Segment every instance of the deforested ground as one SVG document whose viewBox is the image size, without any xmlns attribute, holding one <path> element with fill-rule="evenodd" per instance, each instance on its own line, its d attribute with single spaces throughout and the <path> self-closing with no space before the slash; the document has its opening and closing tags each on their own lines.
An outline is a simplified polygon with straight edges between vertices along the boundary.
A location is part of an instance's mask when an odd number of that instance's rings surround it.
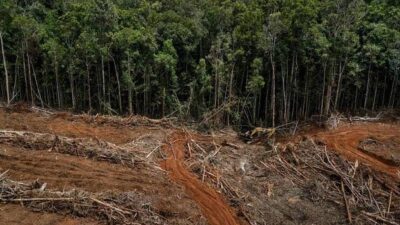
<svg viewBox="0 0 400 225">
<path fill-rule="evenodd" d="M 143 117 L 121 117 L 86 115 L 77 115 L 18 105 L 0 109 L 0 224 L 49 224 L 67 225 L 76 224 L 206 224 L 214 225 L 231 224 L 373 224 L 400 224 L 400 125 L 398 120 L 367 122 L 363 121 L 343 122 L 332 129 L 299 127 L 296 134 L 277 135 L 275 143 L 265 139 L 256 143 L 245 143 L 234 131 L 199 132 L 168 120 L 153 120 Z"/>
</svg>

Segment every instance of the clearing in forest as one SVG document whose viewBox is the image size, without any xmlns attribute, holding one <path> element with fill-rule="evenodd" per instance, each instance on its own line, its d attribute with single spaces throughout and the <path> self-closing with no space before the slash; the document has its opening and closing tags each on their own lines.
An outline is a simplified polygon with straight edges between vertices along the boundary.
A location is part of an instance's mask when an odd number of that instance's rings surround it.
<svg viewBox="0 0 400 225">
<path fill-rule="evenodd" d="M 398 122 L 362 122 L 342 125 L 335 129 L 303 132 L 300 138 L 287 137 L 285 142 L 270 144 L 246 144 L 232 131 L 223 131 L 207 134 L 177 126 L 167 120 L 153 120 L 143 117 L 124 117 L 77 115 L 26 107 L 27 108 L 0 108 L 0 224 L 35 224 L 57 224 L 61 225 L 80 224 L 198 224 L 220 225 L 225 224 L 368 224 L 381 223 L 396 224 L 400 222 L 400 127 Z"/>
</svg>

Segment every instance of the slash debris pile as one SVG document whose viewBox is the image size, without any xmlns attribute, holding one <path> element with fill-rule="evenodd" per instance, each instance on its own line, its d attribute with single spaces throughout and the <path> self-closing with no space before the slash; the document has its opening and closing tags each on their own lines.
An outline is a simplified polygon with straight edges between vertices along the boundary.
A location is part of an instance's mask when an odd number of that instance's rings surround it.
<svg viewBox="0 0 400 225">
<path fill-rule="evenodd" d="M 262 149 L 256 146 L 241 145 L 218 140 L 205 142 L 193 138 L 187 143 L 188 151 L 188 158 L 186 162 L 194 173 L 203 181 L 223 192 L 230 202 L 246 220 L 250 224 L 267 224 L 284 222 L 288 224 L 309 224 L 342 224 L 347 222 L 353 224 L 400 224 L 400 187 L 397 183 L 400 179 L 400 171 L 397 178 L 375 171 L 357 161 L 353 162 L 346 160 L 335 153 L 326 150 L 326 146 L 316 144 L 313 139 L 306 139 L 297 144 L 289 143 L 285 145 L 274 146 L 270 149 Z M 322 215 L 326 212 L 326 219 L 317 215 Z"/>
<path fill-rule="evenodd" d="M 47 183 L 41 183 L 37 181 L 27 184 L 13 181 L 5 178 L 5 173 L 0 175 L 0 202 L 9 203 L 20 203 L 34 211 L 43 212 L 52 212 L 60 214 L 66 214 L 73 215 L 78 217 L 95 218 L 108 224 L 126 224 L 130 225 L 139 224 L 164 224 L 164 219 L 154 211 L 149 200 L 143 196 L 135 192 L 115 193 L 110 192 L 93 194 L 84 191 L 74 190 L 63 192 L 57 192 L 45 190 Z"/>
<path fill-rule="evenodd" d="M 324 200 L 331 201 L 345 208 L 346 216 L 349 223 L 362 224 L 372 223 L 373 224 L 398 224 L 400 221 L 400 188 L 396 181 L 384 174 L 377 172 L 371 170 L 357 161 L 353 163 L 343 159 L 337 155 L 327 151 L 325 146 L 319 146 L 311 139 L 300 143 L 297 149 L 286 149 L 283 152 L 272 157 L 263 163 L 268 171 L 281 173 L 284 176 L 289 177 L 295 183 L 308 189 L 310 198 L 314 201 L 319 201 Z"/>
<path fill-rule="evenodd" d="M 105 161 L 116 164 L 123 164 L 132 167 L 138 162 L 142 161 L 141 158 L 129 150 L 111 143 L 99 140 L 69 138 L 50 134 L 46 134 L 22 131 L 6 131 L 2 130 L 0 133 L 0 143 L 12 144 L 12 145 L 29 149 L 54 151 L 75 156 L 88 158 L 100 161 Z"/>
</svg>

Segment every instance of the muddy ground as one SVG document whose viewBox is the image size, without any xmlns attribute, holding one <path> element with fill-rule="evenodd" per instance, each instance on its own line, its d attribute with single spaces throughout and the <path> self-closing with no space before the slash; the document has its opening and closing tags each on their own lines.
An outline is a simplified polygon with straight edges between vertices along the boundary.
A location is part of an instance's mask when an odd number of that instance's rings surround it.
<svg viewBox="0 0 400 225">
<path fill-rule="evenodd" d="M 95 195 L 101 193 L 136 193 L 140 196 L 145 196 L 146 210 L 139 212 L 137 219 L 126 221 L 121 224 L 143 224 L 143 218 L 151 214 L 146 220 L 148 224 L 289 224 L 345 224 L 350 222 L 358 224 L 390 223 L 395 224 L 400 222 L 400 167 L 400 126 L 397 122 L 383 123 L 361 123 L 345 124 L 334 130 L 313 130 L 294 137 L 285 138 L 282 143 L 245 145 L 233 131 L 204 134 L 154 121 L 143 123 L 142 119 L 94 116 L 33 110 L 27 106 L 11 109 L 0 109 L 0 131 L 31 131 L 32 135 L 49 134 L 59 137 L 65 137 L 77 142 L 81 139 L 113 144 L 120 148 L 133 153 L 139 160 L 128 164 L 88 157 L 81 154 L 69 154 L 49 148 L 42 149 L 36 145 L 20 145 L 21 139 L 0 138 L 0 174 L 7 170 L 6 178 L 13 181 L 28 183 L 37 180 L 42 184 L 46 182 L 46 189 L 57 193 L 72 190 L 81 190 Z M 115 224 L 117 220 L 89 214 L 84 216 L 72 211 L 57 211 L 20 201 L 3 201 L 0 194 L 0 224 Z M 121 206 L 111 200 L 96 208 L 106 214 Z"/>
</svg>

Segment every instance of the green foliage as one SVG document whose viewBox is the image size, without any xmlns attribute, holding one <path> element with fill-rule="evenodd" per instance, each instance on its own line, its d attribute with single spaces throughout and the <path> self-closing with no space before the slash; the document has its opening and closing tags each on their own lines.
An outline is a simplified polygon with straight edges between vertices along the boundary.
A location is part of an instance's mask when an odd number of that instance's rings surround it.
<svg viewBox="0 0 400 225">
<path fill-rule="evenodd" d="M 272 71 L 276 76 L 276 117 L 281 121 L 297 119 L 320 113 L 327 101 L 336 98 L 335 110 L 357 110 L 366 97 L 372 98 L 368 76 L 384 90 L 375 96 L 380 107 L 392 107 L 400 104 L 399 82 L 400 60 L 400 9 L 398 1 L 380 0 L 307 0 L 278 1 L 274 0 L 223 0 L 167 0 L 153 1 L 143 0 L 31 1 L 1 0 L 0 5 L 0 31 L 4 36 L 5 52 L 16 100 L 38 100 L 39 93 L 48 106 L 56 106 L 57 95 L 65 104 L 61 107 L 70 107 L 74 101 L 71 94 L 75 90 L 76 110 L 87 110 L 90 95 L 93 110 L 113 112 L 121 100 L 122 108 L 121 113 L 126 113 L 129 104 L 136 113 L 159 117 L 175 112 L 188 118 L 199 120 L 211 110 L 223 112 L 213 119 L 228 123 L 246 124 L 251 116 L 251 122 L 266 126 L 270 125 Z M 0 84 L 4 83 L 3 68 L 0 72 Z M 233 101 L 239 105 L 226 107 L 227 103 Z M 31 85 L 28 78 L 34 78 Z M 1 97 L 4 91 L 1 85 Z M 57 72 L 59 79 L 54 79 Z"/>
<path fill-rule="evenodd" d="M 256 94 L 260 92 L 260 90 L 264 87 L 265 83 L 264 79 L 261 75 L 262 67 L 262 60 L 261 58 L 257 58 L 255 59 L 254 59 L 251 65 L 252 73 L 250 77 L 250 79 L 247 84 L 247 88 L 250 93 Z"/>
</svg>

